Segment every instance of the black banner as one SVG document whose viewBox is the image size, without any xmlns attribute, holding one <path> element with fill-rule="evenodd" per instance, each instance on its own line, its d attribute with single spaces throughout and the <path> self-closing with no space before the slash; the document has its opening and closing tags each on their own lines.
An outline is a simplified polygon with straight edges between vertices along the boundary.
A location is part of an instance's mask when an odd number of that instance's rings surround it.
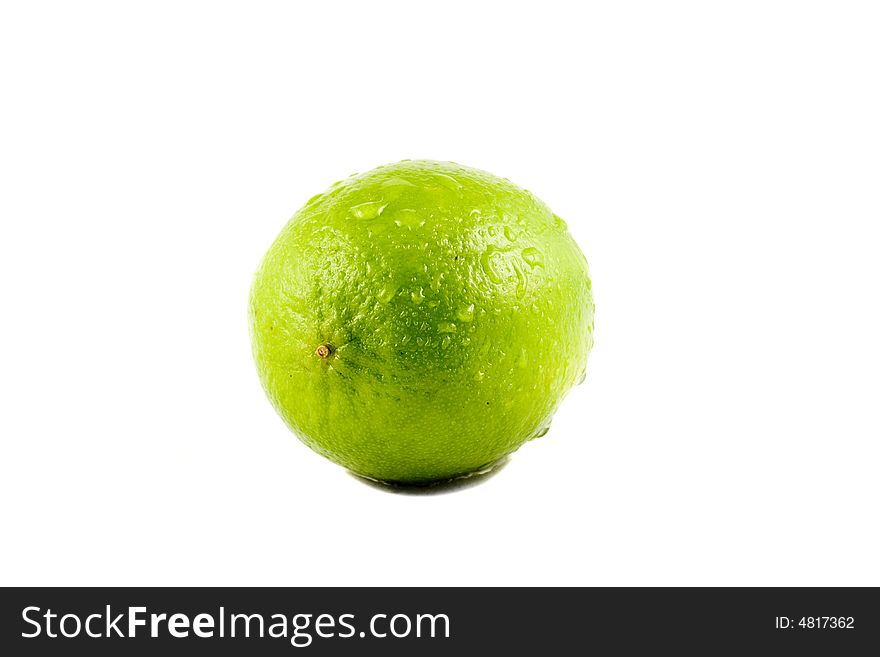
<svg viewBox="0 0 880 657">
<path fill-rule="evenodd" d="M 2 589 L 0 655 L 103 655 L 160 654 L 164 656 L 203 654 L 255 655 L 314 654 L 440 655 L 511 651 L 515 654 L 580 654 L 599 650 L 606 654 L 714 654 L 720 651 L 739 650 L 744 654 L 875 654 L 880 646 L 880 597 L 876 588 L 675 588 L 671 589 L 423 588 L 9 588 Z"/>
</svg>

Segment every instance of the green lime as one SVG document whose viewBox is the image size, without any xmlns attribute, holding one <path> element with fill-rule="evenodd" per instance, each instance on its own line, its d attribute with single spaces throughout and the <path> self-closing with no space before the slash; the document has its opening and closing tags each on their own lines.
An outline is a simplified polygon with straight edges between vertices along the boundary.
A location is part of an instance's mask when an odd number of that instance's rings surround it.
<svg viewBox="0 0 880 657">
<path fill-rule="evenodd" d="M 256 274 L 249 303 L 254 356 L 262 383 L 279 414 L 300 439 L 317 452 L 360 475 L 382 481 L 418 483 L 448 479 L 486 469 L 531 439 L 544 435 L 561 399 L 583 376 L 592 341 L 594 307 L 586 258 L 568 233 L 566 223 L 531 193 L 488 173 L 448 162 L 404 161 L 350 177 L 311 199 L 288 223 L 269 250 Z"/>
</svg>

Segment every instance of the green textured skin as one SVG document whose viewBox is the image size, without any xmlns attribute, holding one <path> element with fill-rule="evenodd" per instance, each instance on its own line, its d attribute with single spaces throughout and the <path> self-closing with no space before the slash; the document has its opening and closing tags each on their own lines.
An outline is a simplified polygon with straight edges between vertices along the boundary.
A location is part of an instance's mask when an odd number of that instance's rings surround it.
<svg viewBox="0 0 880 657">
<path fill-rule="evenodd" d="M 265 256 L 251 289 L 250 316 L 254 355 L 262 383 L 279 414 L 300 439 L 317 452 L 360 475 L 384 481 L 416 483 L 447 479 L 486 468 L 531 439 L 544 434 L 561 399 L 583 375 L 592 343 L 594 309 L 587 263 L 563 221 L 531 193 L 491 174 L 452 163 L 427 161 L 404 161 L 350 177 L 311 199 L 288 223 Z M 315 351 L 321 344 L 329 346 L 330 355 L 323 359 Z"/>
</svg>

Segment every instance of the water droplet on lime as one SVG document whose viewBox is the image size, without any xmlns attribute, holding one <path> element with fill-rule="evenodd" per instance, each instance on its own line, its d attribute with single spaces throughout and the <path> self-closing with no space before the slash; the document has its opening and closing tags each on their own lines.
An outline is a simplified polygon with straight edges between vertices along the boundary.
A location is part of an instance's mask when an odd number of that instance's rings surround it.
<svg viewBox="0 0 880 657">
<path fill-rule="evenodd" d="M 532 440 L 540 438 L 546 435 L 549 432 L 550 426 L 549 424 L 539 429 L 533 434 L 529 440 Z"/>
<path fill-rule="evenodd" d="M 395 214 L 394 221 L 395 225 L 399 227 L 404 227 L 410 230 L 421 227 L 425 224 L 425 220 L 416 210 L 410 209 L 402 209 Z"/>
<path fill-rule="evenodd" d="M 527 278 L 526 274 L 516 260 L 513 260 L 512 263 L 517 281 L 515 292 L 517 298 L 521 299 L 524 295 L 527 282 Z"/>
<path fill-rule="evenodd" d="M 473 320 L 475 307 L 474 304 L 470 304 L 467 306 L 462 306 L 458 311 L 456 316 L 460 321 L 465 322 L 470 322 Z"/>
<path fill-rule="evenodd" d="M 381 215 L 384 210 L 388 205 L 382 201 L 371 201 L 352 206 L 350 209 L 350 214 L 357 219 L 366 220 L 373 219 Z"/>
<path fill-rule="evenodd" d="M 522 251 L 523 260 L 533 268 L 537 266 L 543 267 L 543 257 L 540 251 L 533 247 L 528 247 Z"/>
<path fill-rule="evenodd" d="M 502 279 L 494 267 L 492 261 L 492 257 L 496 250 L 494 246 L 490 245 L 480 256 L 480 261 L 481 267 L 488 278 L 494 283 L 498 284 L 502 283 Z"/>
<path fill-rule="evenodd" d="M 379 293 L 378 297 L 381 302 L 386 303 L 390 302 L 394 297 L 399 289 L 399 285 L 391 283 L 385 285 Z"/>
<path fill-rule="evenodd" d="M 438 173 L 434 173 L 433 177 L 437 184 L 451 191 L 457 191 L 462 189 L 462 185 L 453 177 L 451 175 Z"/>
<path fill-rule="evenodd" d="M 416 187 L 413 183 L 404 179 L 400 177 L 392 177 L 384 181 L 380 184 L 383 188 L 406 187 Z"/>
</svg>

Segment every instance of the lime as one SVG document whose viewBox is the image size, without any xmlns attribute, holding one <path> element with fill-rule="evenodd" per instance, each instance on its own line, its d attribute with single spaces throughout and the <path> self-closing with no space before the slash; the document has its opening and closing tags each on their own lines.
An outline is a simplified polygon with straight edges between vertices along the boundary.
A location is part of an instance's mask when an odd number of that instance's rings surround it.
<svg viewBox="0 0 880 657">
<path fill-rule="evenodd" d="M 360 475 L 382 481 L 420 483 L 448 479 L 486 469 L 529 440 L 544 435 L 561 399 L 583 376 L 592 341 L 594 307 L 586 258 L 568 233 L 566 223 L 529 192 L 489 173 L 447 162 L 405 161 L 350 177 L 311 199 L 294 215 L 268 251 L 255 276 L 250 299 L 251 336 L 259 376 L 275 408 L 295 434 L 313 450 Z"/>
</svg>

